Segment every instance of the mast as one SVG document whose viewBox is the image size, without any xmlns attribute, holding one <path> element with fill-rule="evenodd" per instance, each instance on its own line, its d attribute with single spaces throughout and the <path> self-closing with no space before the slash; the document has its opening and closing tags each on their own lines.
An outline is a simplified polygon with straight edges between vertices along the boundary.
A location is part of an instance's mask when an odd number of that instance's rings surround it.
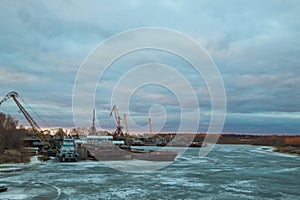
<svg viewBox="0 0 300 200">
<path fill-rule="evenodd" d="M 128 126 L 126 113 L 124 113 L 123 118 L 123 122 L 125 126 L 125 133 L 128 134 Z"/>
<path fill-rule="evenodd" d="M 149 124 L 150 134 L 152 134 L 153 133 L 152 120 L 150 116 L 149 119 Z"/>
<path fill-rule="evenodd" d="M 93 118 L 92 121 L 93 119 L 92 124 L 91 130 L 93 135 L 95 135 L 96 131 L 95 124 L 95 107 L 93 110 Z"/>
</svg>

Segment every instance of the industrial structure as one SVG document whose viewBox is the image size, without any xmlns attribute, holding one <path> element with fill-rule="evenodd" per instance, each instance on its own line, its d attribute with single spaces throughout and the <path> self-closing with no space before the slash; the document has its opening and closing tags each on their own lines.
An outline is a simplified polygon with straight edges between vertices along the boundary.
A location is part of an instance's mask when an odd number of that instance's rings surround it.
<svg viewBox="0 0 300 200">
<path fill-rule="evenodd" d="M 114 115 L 114 116 L 116 124 L 116 129 L 113 135 L 113 138 L 116 140 L 123 140 L 125 139 L 122 129 L 124 128 L 121 125 L 121 116 L 120 118 L 118 110 L 116 106 L 117 105 L 114 105 L 111 111 L 110 115 L 111 117 L 113 113 Z"/>
<path fill-rule="evenodd" d="M 53 154 L 57 156 L 58 157 L 60 161 L 77 161 L 78 157 L 78 155 L 76 152 L 76 147 L 74 142 L 70 144 L 70 137 L 66 142 L 62 135 L 62 137 L 58 140 L 62 141 L 57 146 L 55 141 L 51 141 L 45 136 L 44 132 L 48 132 L 47 131 L 43 131 L 40 127 L 26 110 L 22 105 L 18 99 L 19 95 L 17 92 L 13 91 L 11 92 L 10 92 L 0 101 L 0 105 L 9 99 L 12 98 L 18 107 L 20 111 L 24 116 L 31 126 L 32 127 L 32 131 L 38 136 L 41 142 L 40 148 L 41 146 L 44 153 L 46 152 L 49 154 Z M 66 143 L 68 145 L 63 145 Z M 67 146 L 66 148 L 64 147 Z M 62 149 L 60 148 L 63 147 Z M 64 158 L 62 159 L 59 158 Z"/>
<path fill-rule="evenodd" d="M 93 117 L 92 121 L 91 134 L 94 135 L 96 134 L 95 121 L 95 109 L 93 109 Z"/>
<path fill-rule="evenodd" d="M 150 134 L 152 134 L 153 133 L 152 120 L 150 116 L 149 119 L 149 124 Z"/>
<path fill-rule="evenodd" d="M 45 136 L 43 132 L 39 126 L 33 119 L 30 115 L 21 104 L 18 100 L 19 95 L 17 92 L 13 91 L 11 92 L 10 92 L 0 101 L 0 105 L 4 102 L 8 100 L 10 98 L 12 98 L 24 116 L 31 126 L 34 133 L 38 135 L 41 141 L 45 143 L 45 145 L 49 148 L 53 147 L 52 146 L 49 141 Z"/>
<path fill-rule="evenodd" d="M 128 128 L 127 117 L 126 113 L 124 113 L 123 118 L 123 123 L 125 126 L 125 135 L 129 134 L 128 133 Z"/>
</svg>

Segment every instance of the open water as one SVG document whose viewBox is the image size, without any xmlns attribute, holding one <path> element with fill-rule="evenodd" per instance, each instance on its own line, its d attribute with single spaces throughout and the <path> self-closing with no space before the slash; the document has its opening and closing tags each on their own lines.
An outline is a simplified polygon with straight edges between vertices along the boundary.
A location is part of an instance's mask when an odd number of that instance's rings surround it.
<svg viewBox="0 0 300 200">
<path fill-rule="evenodd" d="M 36 161 L 28 165 L 15 165 L 10 167 L 18 170 L 11 172 L 0 170 L 0 184 L 4 184 L 9 188 L 7 192 L 0 193 L 0 199 L 122 199 L 262 199 L 292 199 L 300 199 L 300 157 L 272 152 L 271 147 L 265 147 L 242 145 L 215 145 L 212 151 L 204 158 L 198 158 L 199 149 L 195 148 L 189 149 L 184 155 L 168 166 L 160 170 L 141 173 L 131 173 L 119 171 L 99 162 L 91 161 L 83 161 L 75 163 L 60 163 L 53 160 L 42 163 Z M 129 166 L 134 170 L 135 164 L 143 161 L 131 160 L 133 161 L 114 161 L 109 164 Z"/>
</svg>

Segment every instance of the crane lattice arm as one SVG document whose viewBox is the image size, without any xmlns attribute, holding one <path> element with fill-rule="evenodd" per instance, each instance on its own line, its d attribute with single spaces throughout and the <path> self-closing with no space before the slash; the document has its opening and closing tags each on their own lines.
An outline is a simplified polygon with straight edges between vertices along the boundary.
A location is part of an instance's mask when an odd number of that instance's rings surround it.
<svg viewBox="0 0 300 200">
<path fill-rule="evenodd" d="M 96 131 L 95 124 L 95 109 L 93 109 L 93 117 L 91 130 L 93 135 L 95 135 Z"/>
<path fill-rule="evenodd" d="M 111 117 L 113 112 L 114 113 L 115 123 L 116 121 L 116 126 L 115 135 L 122 136 L 123 136 L 122 128 L 124 128 L 121 125 L 121 116 L 120 118 L 118 110 L 116 106 L 117 105 L 114 105 L 111 111 L 110 115 Z"/>
<path fill-rule="evenodd" d="M 152 134 L 153 133 L 152 120 L 150 116 L 149 120 L 149 124 L 150 134 Z"/>
<path fill-rule="evenodd" d="M 49 142 L 43 133 L 43 132 L 36 122 L 33 119 L 21 104 L 18 100 L 17 98 L 19 97 L 18 93 L 14 91 L 13 91 L 9 93 L 0 101 L 0 105 L 4 102 L 8 100 L 10 98 L 12 98 L 29 123 L 31 126 L 34 132 L 38 135 L 41 140 L 41 141 L 45 142 L 45 143 L 48 147 L 52 147 L 51 146 Z"/>
<path fill-rule="evenodd" d="M 123 116 L 123 122 L 125 126 L 125 133 L 128 134 L 128 126 L 126 112 Z"/>
</svg>

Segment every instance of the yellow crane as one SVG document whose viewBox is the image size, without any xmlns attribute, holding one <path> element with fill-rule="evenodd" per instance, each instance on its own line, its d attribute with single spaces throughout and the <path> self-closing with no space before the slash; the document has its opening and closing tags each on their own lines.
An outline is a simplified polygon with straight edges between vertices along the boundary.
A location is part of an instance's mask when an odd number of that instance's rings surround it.
<svg viewBox="0 0 300 200">
<path fill-rule="evenodd" d="M 116 124 L 116 129 L 113 136 L 114 136 L 114 139 L 123 139 L 124 137 L 124 135 L 122 129 L 123 127 L 121 125 L 121 116 L 120 118 L 118 110 L 116 106 L 117 105 L 114 105 L 111 111 L 110 115 L 111 117 L 113 113 L 114 115 L 114 116 Z"/>
<path fill-rule="evenodd" d="M 39 126 L 33 119 L 21 104 L 18 100 L 19 95 L 17 92 L 13 91 L 11 92 L 10 92 L 0 101 L 0 105 L 4 102 L 8 100 L 10 98 L 12 98 L 24 116 L 31 126 L 34 132 L 35 133 L 37 134 L 41 141 L 43 141 L 50 149 L 51 147 L 51 145 L 47 138 L 45 136 L 43 132 Z"/>
</svg>

